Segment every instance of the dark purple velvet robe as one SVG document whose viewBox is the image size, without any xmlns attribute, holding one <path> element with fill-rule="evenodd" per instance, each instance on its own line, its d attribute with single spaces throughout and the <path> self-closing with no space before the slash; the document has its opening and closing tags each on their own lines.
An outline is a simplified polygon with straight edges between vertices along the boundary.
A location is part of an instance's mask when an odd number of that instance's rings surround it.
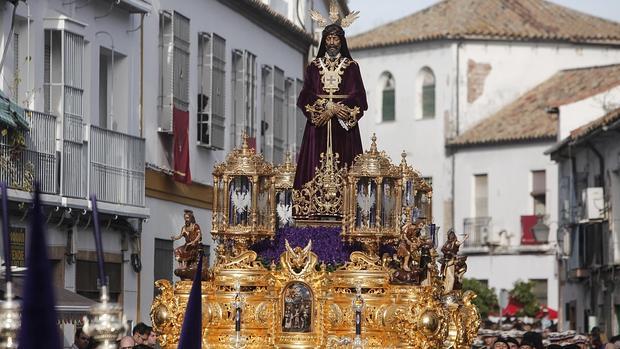
<svg viewBox="0 0 620 349">
<path fill-rule="evenodd" d="M 304 113 L 307 119 L 303 138 L 298 159 L 294 187 L 298 190 L 315 176 L 315 168 L 320 167 L 320 154 L 326 152 L 327 132 L 327 125 L 320 127 L 315 126 L 310 119 L 310 115 L 306 110 L 306 106 L 314 104 L 320 94 L 326 96 L 327 92 L 323 90 L 319 69 L 312 61 L 306 69 L 304 77 L 304 86 L 298 98 L 297 105 Z M 361 111 L 356 115 L 359 121 L 367 107 L 366 93 L 361 76 L 358 64 L 354 61 L 344 69 L 339 89 L 334 95 L 348 95 L 347 99 L 334 99 L 334 102 L 339 102 L 349 107 L 358 107 Z M 341 167 L 345 165 L 350 166 L 356 155 L 363 152 L 358 124 L 346 131 L 335 116 L 331 119 L 332 127 L 332 143 L 334 153 L 338 153 Z"/>
</svg>

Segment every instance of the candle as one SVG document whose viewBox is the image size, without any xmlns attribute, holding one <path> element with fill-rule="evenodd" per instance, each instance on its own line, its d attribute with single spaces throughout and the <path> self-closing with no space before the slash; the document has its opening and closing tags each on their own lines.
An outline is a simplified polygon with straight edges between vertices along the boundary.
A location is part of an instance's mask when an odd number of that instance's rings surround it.
<svg viewBox="0 0 620 349">
<path fill-rule="evenodd" d="M 436 225 L 434 224 L 430 224 L 430 229 L 429 227 L 431 238 L 431 240 L 433 244 L 433 246 L 437 246 L 436 243 Z"/>
<path fill-rule="evenodd" d="M 106 285 L 106 281 L 104 269 L 104 260 L 102 244 L 98 213 L 96 196 L 92 194 L 91 198 L 93 217 L 94 235 L 99 273 L 99 277 L 101 285 L 102 286 Z"/>
<path fill-rule="evenodd" d="M 236 308 L 235 323 L 235 330 L 236 332 L 240 332 L 241 328 L 241 308 L 239 307 Z"/>
<path fill-rule="evenodd" d="M 1 186 L 2 202 L 2 220 L 3 242 L 5 269 L 5 278 L 6 282 L 11 282 L 12 277 L 11 272 L 11 259 L 10 248 L 9 225 L 8 200 L 7 189 L 7 185 L 4 181 L 0 185 Z"/>
</svg>

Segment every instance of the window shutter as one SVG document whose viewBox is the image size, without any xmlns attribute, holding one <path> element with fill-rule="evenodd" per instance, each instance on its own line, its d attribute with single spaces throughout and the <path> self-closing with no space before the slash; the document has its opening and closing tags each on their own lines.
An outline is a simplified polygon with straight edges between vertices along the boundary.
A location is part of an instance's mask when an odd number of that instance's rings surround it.
<svg viewBox="0 0 620 349">
<path fill-rule="evenodd" d="M 274 120 L 274 80 L 273 67 L 265 65 L 262 68 L 262 90 L 261 94 L 262 100 L 262 118 L 261 127 L 262 147 L 262 151 L 265 157 L 268 161 L 272 161 L 273 157 L 273 135 L 272 137 Z"/>
<path fill-rule="evenodd" d="M 244 130 L 252 140 L 254 144 L 256 135 L 255 128 L 255 116 L 256 112 L 255 108 L 256 102 L 256 56 L 248 51 L 244 51 L 244 97 L 245 105 Z"/>
<path fill-rule="evenodd" d="M 173 21 L 174 27 L 173 32 L 174 36 L 173 47 L 174 45 L 173 68 L 173 74 L 172 78 L 173 90 L 174 107 L 187 112 L 189 108 L 189 57 L 190 51 L 189 22 L 191 20 L 175 11 Z"/>
<path fill-rule="evenodd" d="M 276 164 L 282 163 L 284 157 L 285 127 L 284 123 L 285 101 L 285 87 L 284 72 L 280 69 L 276 67 L 274 70 L 274 107 L 273 138 L 273 157 L 272 162 Z"/>
<path fill-rule="evenodd" d="M 244 110 L 244 88 L 243 84 L 244 68 L 243 51 L 237 50 L 233 50 L 232 59 L 232 75 L 231 79 L 232 87 L 232 113 L 233 113 L 231 129 L 231 144 L 233 148 L 240 144 L 240 138 L 244 120 L 245 119 Z"/>
<path fill-rule="evenodd" d="M 160 92 L 158 104 L 160 109 L 158 127 L 158 132 L 172 132 L 173 108 L 177 108 L 184 111 L 189 110 L 189 56 L 190 52 L 189 25 L 189 19 L 175 11 L 162 11 L 160 14 L 160 34 L 159 38 L 160 44 Z"/>
<path fill-rule="evenodd" d="M 387 88 L 383 90 L 382 107 L 382 111 L 383 121 L 395 121 L 395 90 L 392 88 Z"/>
<path fill-rule="evenodd" d="M 207 33 L 198 33 L 198 66 L 197 73 L 198 77 L 197 112 L 197 140 L 199 145 L 207 146 L 211 146 L 211 135 L 212 83 L 212 44 L 211 35 Z"/>
<path fill-rule="evenodd" d="M 83 142 L 84 127 L 83 120 L 83 72 L 84 38 L 74 33 L 64 32 L 63 39 L 64 61 L 64 80 L 62 133 L 63 137 L 62 154 L 61 191 L 63 195 L 70 197 L 85 198 L 87 193 L 87 163 L 88 157 Z"/>
<path fill-rule="evenodd" d="M 212 72 L 210 105 L 211 105 L 211 125 L 210 129 L 211 133 L 210 142 L 210 146 L 219 149 L 223 149 L 225 144 L 225 79 L 226 57 L 226 43 L 225 39 L 213 33 L 211 42 L 212 46 L 211 53 L 211 72 Z"/>
<path fill-rule="evenodd" d="M 532 189 L 532 195 L 544 195 L 546 191 L 546 174 L 545 170 L 541 170 L 543 171 L 532 171 L 533 186 Z"/>
<path fill-rule="evenodd" d="M 290 78 L 286 78 L 285 85 L 286 106 L 285 121 L 286 128 L 285 133 L 286 133 L 285 140 L 285 152 L 291 151 L 295 140 L 296 114 L 296 107 L 295 84 L 295 80 L 289 77 Z"/>
<path fill-rule="evenodd" d="M 488 217 L 488 177 L 485 173 L 480 175 L 474 175 L 475 181 L 474 180 L 475 189 L 475 213 L 476 217 Z"/>
</svg>

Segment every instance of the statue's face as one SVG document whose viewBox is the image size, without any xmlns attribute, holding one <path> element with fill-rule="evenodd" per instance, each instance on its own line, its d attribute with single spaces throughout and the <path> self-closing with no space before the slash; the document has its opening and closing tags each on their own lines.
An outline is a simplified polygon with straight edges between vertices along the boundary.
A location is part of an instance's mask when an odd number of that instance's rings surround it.
<svg viewBox="0 0 620 349">
<path fill-rule="evenodd" d="M 326 52 L 329 56 L 333 57 L 340 53 L 341 46 L 341 42 L 340 37 L 334 34 L 329 34 L 326 38 Z"/>
<path fill-rule="evenodd" d="M 187 214 L 184 214 L 184 219 L 186 224 L 190 223 L 191 221 L 191 215 L 189 213 L 185 213 Z"/>
</svg>

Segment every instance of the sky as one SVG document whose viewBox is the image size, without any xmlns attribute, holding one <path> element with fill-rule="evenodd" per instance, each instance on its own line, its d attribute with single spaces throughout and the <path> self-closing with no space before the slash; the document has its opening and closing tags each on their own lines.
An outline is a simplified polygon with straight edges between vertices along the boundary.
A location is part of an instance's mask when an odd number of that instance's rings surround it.
<svg viewBox="0 0 620 349">
<path fill-rule="evenodd" d="M 418 11 L 439 2 L 439 0 L 349 0 L 348 4 L 350 9 L 360 11 L 360 17 L 347 31 L 347 35 L 352 35 L 366 31 L 380 25 L 403 17 Z M 615 21 L 620 22 L 620 0 L 549 0 L 555 3 L 586 13 Z"/>
</svg>

